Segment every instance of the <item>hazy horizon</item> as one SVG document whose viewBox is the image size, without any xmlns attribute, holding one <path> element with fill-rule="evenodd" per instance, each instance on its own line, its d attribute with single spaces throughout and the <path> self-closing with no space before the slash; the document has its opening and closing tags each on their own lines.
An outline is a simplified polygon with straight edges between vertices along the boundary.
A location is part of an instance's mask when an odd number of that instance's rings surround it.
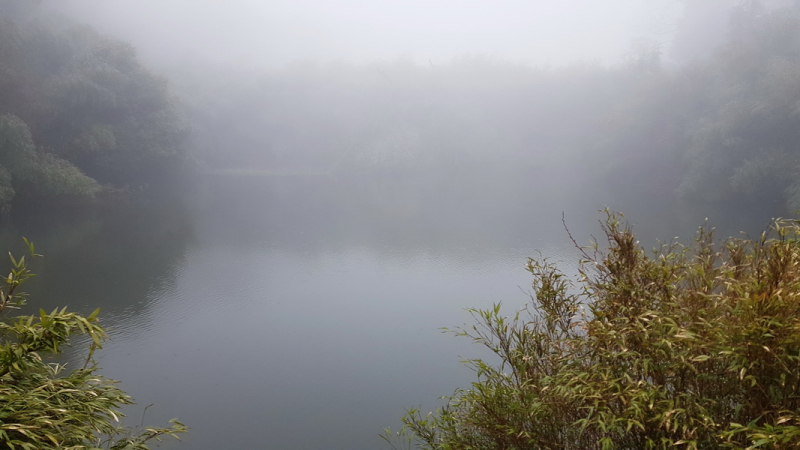
<svg viewBox="0 0 800 450">
<path fill-rule="evenodd" d="M 175 0 L 166 3 L 152 0 L 104 2 L 85 0 L 66 0 L 57 2 L 45 1 L 44 5 L 132 43 L 144 59 L 159 66 L 195 62 L 226 64 L 260 69 L 281 67 L 299 60 L 342 60 L 356 63 L 403 58 L 426 64 L 444 64 L 464 54 L 479 54 L 532 65 L 560 66 L 576 62 L 612 64 L 622 61 L 635 40 L 644 38 L 669 48 L 684 6 L 678 0 L 659 0 L 647 3 L 630 0 L 591 2 L 572 0 L 557 3 L 508 0 L 498 2 L 398 1 L 369 2 L 364 0 L 321 2 L 312 0 L 260 2 L 252 0 L 229 2 Z M 712 3 L 731 3 L 726 0 Z"/>
</svg>

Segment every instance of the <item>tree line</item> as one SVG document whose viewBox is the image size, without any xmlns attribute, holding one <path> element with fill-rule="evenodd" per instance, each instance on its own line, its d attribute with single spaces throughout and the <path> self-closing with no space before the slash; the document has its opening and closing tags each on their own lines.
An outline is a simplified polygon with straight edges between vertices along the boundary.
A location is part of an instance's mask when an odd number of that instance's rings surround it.
<svg viewBox="0 0 800 450">
<path fill-rule="evenodd" d="M 440 175 L 458 167 L 468 171 L 498 167 L 510 173 L 565 167 L 594 189 L 606 189 L 610 197 L 636 191 L 644 197 L 658 195 L 700 202 L 776 201 L 790 210 L 800 207 L 800 185 L 796 183 L 798 168 L 798 105 L 800 89 L 800 6 L 766 9 L 757 2 L 743 2 L 730 12 L 728 33 L 715 50 L 679 63 L 665 58 L 666 45 L 645 41 L 635 42 L 621 63 L 608 66 L 584 62 L 562 67 L 530 66 L 482 55 L 465 55 L 445 63 L 420 63 L 401 58 L 364 64 L 305 61 L 272 71 L 237 71 L 230 68 L 177 70 L 171 75 L 187 104 L 187 115 L 198 125 L 193 144 L 210 169 L 222 167 L 310 167 L 344 173 L 428 170 Z"/>
<path fill-rule="evenodd" d="M 428 173 L 436 177 L 490 170 L 516 182 L 532 171 L 570 171 L 583 185 L 610 195 L 668 196 L 700 202 L 777 201 L 789 210 L 800 208 L 797 116 L 800 90 L 800 5 L 768 10 L 756 2 L 743 2 L 731 12 L 728 36 L 713 52 L 678 65 L 663 58 L 664 46 L 648 41 L 636 42 L 622 63 L 610 66 L 582 62 L 563 67 L 531 66 L 479 55 L 466 55 L 445 63 L 417 63 L 403 58 L 364 64 L 302 61 L 277 70 L 260 71 L 192 64 L 167 72 L 172 85 L 140 64 L 133 46 L 62 18 L 41 15 L 33 2 L 0 2 L 0 141 L 0 204 L 16 199 L 91 195 L 105 189 L 158 183 L 172 178 L 193 160 L 209 170 L 244 167 L 317 173 Z"/>
</svg>

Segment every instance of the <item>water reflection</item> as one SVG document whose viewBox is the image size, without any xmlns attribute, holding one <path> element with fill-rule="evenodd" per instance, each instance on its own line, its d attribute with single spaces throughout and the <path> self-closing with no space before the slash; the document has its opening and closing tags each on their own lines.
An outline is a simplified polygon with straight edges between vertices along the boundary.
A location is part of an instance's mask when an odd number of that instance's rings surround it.
<svg viewBox="0 0 800 450">
<path fill-rule="evenodd" d="M 511 311 L 524 305 L 529 278 L 523 264 L 538 251 L 574 272 L 578 256 L 560 221 L 563 210 L 575 238 L 586 244 L 591 233 L 597 233 L 599 194 L 589 191 L 580 201 L 564 199 L 548 186 L 532 186 L 515 194 L 506 184 L 470 188 L 420 176 L 417 184 L 390 176 L 376 177 L 277 179 L 268 177 L 206 178 L 192 202 L 152 202 L 62 216 L 31 216 L 5 228 L 4 239 L 20 234 L 30 237 L 45 256 L 36 269 L 41 275 L 30 287 L 34 297 L 54 306 L 68 304 L 86 312 L 99 305 L 113 339 L 98 357 L 106 375 L 123 380 L 122 386 L 142 405 L 129 411 L 136 424 L 145 405 L 153 403 L 144 422 L 157 424 L 178 416 L 193 428 L 183 444 L 164 444 L 170 448 L 282 448 L 329 449 L 380 448 L 379 432 L 386 426 L 397 427 L 404 407 L 434 408 L 437 397 L 472 382 L 473 374 L 459 364 L 459 359 L 482 354 L 468 342 L 441 333 L 440 327 L 472 322 L 463 307 L 487 307 L 502 300 Z M 697 214 L 678 205 L 629 205 L 632 220 L 643 229 L 642 243 L 694 231 Z M 725 222 L 734 227 L 754 227 L 741 220 Z"/>
</svg>

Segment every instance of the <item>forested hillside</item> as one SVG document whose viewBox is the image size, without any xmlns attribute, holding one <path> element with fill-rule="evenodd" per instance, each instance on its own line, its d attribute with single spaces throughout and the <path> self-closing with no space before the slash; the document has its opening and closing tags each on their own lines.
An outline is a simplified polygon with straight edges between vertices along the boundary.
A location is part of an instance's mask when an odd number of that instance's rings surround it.
<svg viewBox="0 0 800 450">
<path fill-rule="evenodd" d="M 519 190 L 527 177 L 558 174 L 554 181 L 570 175 L 569 189 L 600 191 L 607 198 L 656 196 L 698 203 L 780 202 L 789 211 L 800 208 L 799 157 L 800 146 L 800 5 L 769 9 L 756 2 L 743 2 L 728 13 L 729 28 L 720 45 L 684 61 L 666 58 L 670 42 L 635 41 L 619 65 L 580 63 L 558 67 L 525 65 L 486 55 L 465 55 L 446 62 L 418 62 L 403 58 L 358 64 L 345 61 L 301 61 L 280 69 L 260 70 L 187 63 L 165 69 L 184 105 L 179 106 L 164 81 L 142 66 L 132 46 L 61 18 L 42 15 L 34 3 L 0 1 L 0 116 L 2 147 L 0 200 L 93 194 L 103 187 L 151 184 L 171 178 L 180 168 L 189 145 L 207 170 L 248 168 L 280 173 L 368 174 L 448 179 L 447 185 L 459 190 L 478 176 L 497 174 L 507 190 Z"/>
<path fill-rule="evenodd" d="M 140 64 L 131 45 L 100 34 L 88 26 L 75 24 L 62 17 L 40 15 L 35 2 L 2 1 L 0 5 L 0 154 L 0 204 L 7 205 L 14 199 L 47 199 L 91 195 L 106 187 L 135 186 L 165 181 L 180 169 L 185 151 L 188 126 L 182 119 L 174 99 L 169 93 L 166 80 L 156 76 Z"/>
<path fill-rule="evenodd" d="M 491 56 L 466 55 L 445 63 L 417 62 L 404 58 L 363 63 L 302 61 L 277 71 L 246 71 L 228 67 L 213 69 L 194 67 L 172 72 L 197 129 L 195 146 L 210 168 L 261 167 L 271 170 L 309 168 L 336 173 L 404 171 L 417 175 L 426 169 L 439 177 L 455 171 L 483 174 L 497 168 L 510 183 L 555 170 L 572 174 L 571 183 L 605 191 L 610 198 L 653 195 L 692 202 L 779 202 L 791 210 L 800 207 L 800 187 L 797 183 L 800 117 L 800 6 L 766 9 L 757 2 L 744 2 L 733 10 L 712 19 L 731 22 L 721 44 L 691 60 L 667 59 L 670 42 L 635 41 L 621 64 L 606 66 L 589 62 L 559 67 L 522 65 Z M 465 176 L 467 184 L 476 178 Z"/>
<path fill-rule="evenodd" d="M 632 85 L 632 93 L 627 100 L 613 105 L 612 120 L 600 135 L 601 151 L 596 154 L 615 167 L 614 177 L 607 177 L 605 183 L 627 188 L 672 176 L 671 182 L 663 186 L 683 199 L 704 202 L 783 202 L 788 211 L 800 209 L 800 186 L 797 182 L 800 159 L 800 22 L 800 5 L 768 11 L 755 2 L 746 2 L 731 12 L 728 39 L 709 56 L 672 69 L 660 68 L 649 75 L 649 82 Z M 620 179 L 627 179 L 630 183 L 619 183 Z"/>
</svg>

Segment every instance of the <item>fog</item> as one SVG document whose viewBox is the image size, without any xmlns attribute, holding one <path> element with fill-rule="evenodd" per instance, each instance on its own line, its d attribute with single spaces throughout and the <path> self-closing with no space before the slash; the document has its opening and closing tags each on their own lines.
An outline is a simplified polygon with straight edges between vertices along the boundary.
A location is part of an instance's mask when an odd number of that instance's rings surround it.
<svg viewBox="0 0 800 450">
<path fill-rule="evenodd" d="M 279 448 L 318 449 L 383 448 L 377 436 L 387 425 L 396 430 L 406 407 L 436 408 L 438 398 L 475 380 L 458 361 L 484 353 L 439 330 L 472 320 L 462 309 L 502 303 L 512 311 L 528 302 L 527 257 L 548 256 L 573 276 L 579 263 L 575 243 L 590 244 L 603 208 L 624 212 L 646 249 L 676 237 L 687 243 L 705 219 L 722 236 L 759 233 L 772 217 L 794 215 L 800 206 L 800 2 L 792 0 L 424 1 L 0 0 L 0 239 L 17 249 L 20 234 L 32 239 L 45 257 L 30 292 L 49 308 L 64 304 L 87 313 L 100 304 L 112 340 L 98 356 L 100 366 L 140 402 L 126 413 L 157 425 L 178 416 L 192 427 L 184 443 L 165 442 L 165 448 Z"/>
<path fill-rule="evenodd" d="M 590 2 L 580 0 L 552 1 L 378 1 L 356 0 L 332 1 L 305 0 L 264 2 L 255 0 L 221 1 L 158 0 L 101 2 L 89 0 L 49 2 L 51 7 L 134 43 L 144 57 L 160 64 L 197 60 L 229 65 L 268 68 L 280 67 L 297 60 L 345 60 L 359 63 L 406 57 L 418 62 L 440 64 L 463 54 L 484 54 L 529 64 L 558 65 L 580 61 L 617 62 L 635 37 L 643 37 L 666 41 L 674 30 L 683 6 L 676 0 L 639 1 L 629 0 Z"/>
</svg>

